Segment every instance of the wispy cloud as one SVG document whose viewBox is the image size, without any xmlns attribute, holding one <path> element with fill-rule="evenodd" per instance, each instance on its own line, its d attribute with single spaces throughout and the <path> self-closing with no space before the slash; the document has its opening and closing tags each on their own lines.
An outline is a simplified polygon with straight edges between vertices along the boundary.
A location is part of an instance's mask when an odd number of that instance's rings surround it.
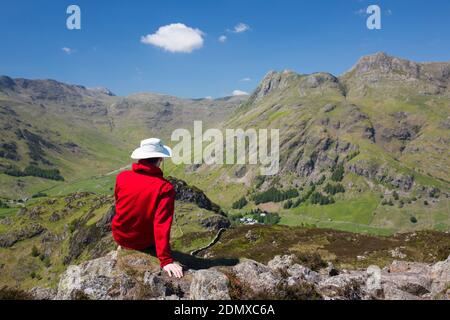
<svg viewBox="0 0 450 320">
<path fill-rule="evenodd" d="M 64 47 L 60 49 L 62 50 L 62 51 L 68 55 L 70 55 L 74 53 L 76 51 L 73 49 L 68 47 Z"/>
<path fill-rule="evenodd" d="M 244 23 L 239 23 L 234 27 L 233 32 L 236 33 L 242 33 L 247 31 L 250 30 L 250 26 Z"/>
<path fill-rule="evenodd" d="M 234 33 L 243 33 L 247 31 L 251 30 L 250 26 L 247 24 L 241 22 L 241 23 L 236 24 L 233 28 L 234 29 L 227 29 L 227 32 Z"/>
<path fill-rule="evenodd" d="M 227 41 L 227 36 L 223 35 L 222 35 L 218 38 L 219 42 L 221 42 L 223 43 Z"/>
<path fill-rule="evenodd" d="M 248 77 L 242 79 L 240 79 L 240 82 L 250 82 L 252 79 Z"/>
<path fill-rule="evenodd" d="M 201 30 L 192 28 L 180 23 L 176 23 L 162 26 L 153 34 L 141 37 L 141 42 L 145 44 L 156 46 L 173 53 L 190 53 L 195 50 L 203 47 L 204 42 L 203 38 L 204 34 Z"/>
<path fill-rule="evenodd" d="M 241 90 L 234 90 L 232 93 L 233 96 L 241 96 L 248 95 L 250 94 L 246 92 Z"/>
</svg>

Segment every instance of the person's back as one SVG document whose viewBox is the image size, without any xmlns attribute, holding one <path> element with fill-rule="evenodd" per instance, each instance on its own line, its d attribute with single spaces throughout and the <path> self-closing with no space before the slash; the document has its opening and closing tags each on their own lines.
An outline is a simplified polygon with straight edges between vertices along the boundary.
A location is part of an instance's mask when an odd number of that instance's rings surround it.
<svg viewBox="0 0 450 320">
<path fill-rule="evenodd" d="M 171 183 L 163 178 L 163 172 L 159 167 L 164 157 L 171 157 L 171 149 L 163 145 L 159 139 L 150 139 L 142 141 L 141 146 L 133 152 L 132 158 L 140 161 L 132 165 L 132 170 L 123 172 L 118 175 L 115 189 L 116 213 L 112 222 L 112 231 L 114 240 L 122 247 L 126 249 L 143 250 L 155 248 L 156 254 L 160 261 L 161 267 L 171 275 L 182 276 L 182 268 L 172 260 L 170 246 L 170 231 L 173 219 L 174 211 L 175 192 Z"/>
<path fill-rule="evenodd" d="M 117 177 L 115 194 L 116 202 L 116 214 L 112 223 L 113 236 L 117 243 L 126 248 L 138 250 L 144 250 L 155 245 L 158 257 L 160 259 L 162 267 L 172 262 L 169 243 L 171 225 L 173 216 L 175 195 L 173 187 L 168 181 L 163 178 L 162 172 L 159 168 L 148 162 L 142 160 L 138 163 L 133 164 L 132 170 L 123 172 Z"/>
</svg>

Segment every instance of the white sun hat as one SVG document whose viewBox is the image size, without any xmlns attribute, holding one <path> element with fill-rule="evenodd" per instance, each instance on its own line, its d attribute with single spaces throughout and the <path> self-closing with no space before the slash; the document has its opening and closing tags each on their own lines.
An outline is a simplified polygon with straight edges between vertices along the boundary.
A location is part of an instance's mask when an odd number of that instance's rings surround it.
<svg viewBox="0 0 450 320">
<path fill-rule="evenodd" d="M 138 160 L 152 158 L 168 158 L 172 157 L 172 149 L 169 147 L 164 145 L 161 139 L 155 138 L 152 138 L 141 141 L 140 147 L 133 151 L 131 158 L 135 160 Z"/>
</svg>

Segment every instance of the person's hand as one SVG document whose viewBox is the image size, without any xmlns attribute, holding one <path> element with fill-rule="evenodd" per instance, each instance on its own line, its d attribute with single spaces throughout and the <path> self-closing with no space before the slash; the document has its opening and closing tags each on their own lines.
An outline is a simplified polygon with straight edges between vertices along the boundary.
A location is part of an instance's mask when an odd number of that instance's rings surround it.
<svg viewBox="0 0 450 320">
<path fill-rule="evenodd" d="M 179 264 L 175 263 L 170 263 L 163 267 L 163 270 L 168 273 L 169 277 L 171 277 L 173 276 L 177 278 L 182 278 L 183 276 L 183 272 L 182 268 Z"/>
</svg>

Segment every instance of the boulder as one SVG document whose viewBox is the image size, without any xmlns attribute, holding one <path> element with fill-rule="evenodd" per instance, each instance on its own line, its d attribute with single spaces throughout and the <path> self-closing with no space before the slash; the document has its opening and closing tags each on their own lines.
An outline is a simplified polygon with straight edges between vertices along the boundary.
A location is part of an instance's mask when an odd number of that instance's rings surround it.
<svg viewBox="0 0 450 320">
<path fill-rule="evenodd" d="M 229 291 L 229 281 L 227 277 L 222 273 L 218 271 L 214 270 L 201 270 L 194 273 L 191 285 L 190 286 L 190 298 L 194 300 L 230 300 Z"/>
<path fill-rule="evenodd" d="M 235 276 L 245 283 L 256 293 L 271 292 L 279 284 L 280 280 L 280 276 L 278 275 L 271 269 L 265 265 L 252 260 L 246 260 L 233 267 L 232 271 L 234 272 Z"/>
<path fill-rule="evenodd" d="M 437 294 L 450 289 L 450 255 L 445 261 L 439 262 L 433 265 L 430 270 L 431 286 L 431 292 Z"/>
</svg>

